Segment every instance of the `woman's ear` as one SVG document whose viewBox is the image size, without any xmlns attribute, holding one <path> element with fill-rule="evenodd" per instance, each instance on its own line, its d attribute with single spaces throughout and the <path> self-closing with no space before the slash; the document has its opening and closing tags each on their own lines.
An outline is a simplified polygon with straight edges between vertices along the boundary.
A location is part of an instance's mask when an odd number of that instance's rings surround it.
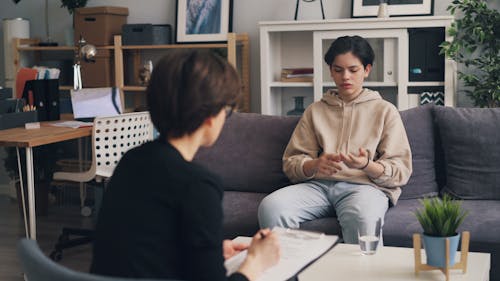
<svg viewBox="0 0 500 281">
<path fill-rule="evenodd" d="M 364 77 L 366 78 L 368 77 L 370 72 L 371 72 L 372 66 L 371 64 L 367 64 L 364 70 L 365 70 L 365 74 Z"/>
</svg>

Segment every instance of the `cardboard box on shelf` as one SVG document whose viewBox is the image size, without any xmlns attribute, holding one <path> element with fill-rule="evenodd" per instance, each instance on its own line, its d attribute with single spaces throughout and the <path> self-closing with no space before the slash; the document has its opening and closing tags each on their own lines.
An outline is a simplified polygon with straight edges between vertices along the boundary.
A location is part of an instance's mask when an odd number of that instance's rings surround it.
<svg viewBox="0 0 500 281">
<path fill-rule="evenodd" d="M 104 7 L 91 7 L 79 8 L 75 10 L 74 21 L 74 26 L 75 30 L 74 34 L 75 46 L 77 45 L 81 35 L 85 39 L 87 43 L 98 46 L 109 45 L 113 45 L 113 36 L 116 35 L 121 34 L 122 25 L 127 23 L 128 8 L 122 7 L 102 6 Z"/>
<path fill-rule="evenodd" d="M 95 58 L 95 62 L 81 62 L 81 68 L 82 84 L 84 88 L 101 87 L 109 87 L 114 85 L 114 64 L 111 56 L 110 55 L 110 50 L 100 49 L 97 53 Z"/>
</svg>

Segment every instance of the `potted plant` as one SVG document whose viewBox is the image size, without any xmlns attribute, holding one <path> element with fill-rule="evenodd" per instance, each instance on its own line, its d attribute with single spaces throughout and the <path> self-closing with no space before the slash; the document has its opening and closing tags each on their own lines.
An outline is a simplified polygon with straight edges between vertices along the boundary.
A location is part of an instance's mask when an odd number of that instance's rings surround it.
<svg viewBox="0 0 500 281">
<path fill-rule="evenodd" d="M 73 14 L 75 9 L 86 6 L 88 0 L 61 0 L 61 7 L 66 7 L 71 15 L 72 14 Z"/>
<path fill-rule="evenodd" d="M 415 210 L 415 214 L 423 229 L 423 239 L 427 257 L 427 264 L 436 267 L 445 267 L 445 240 L 450 239 L 450 246 L 449 251 L 450 262 L 449 266 L 455 265 L 455 257 L 458 247 L 458 243 L 460 239 L 460 235 L 457 231 L 467 214 L 467 211 L 463 210 L 461 206 L 461 202 L 453 199 L 449 195 L 445 195 L 441 200 L 437 197 L 431 198 L 425 198 L 420 200 L 423 208 Z"/>
<path fill-rule="evenodd" d="M 67 8 L 69 13 L 72 14 L 76 8 L 85 7 L 88 1 L 89 0 L 61 0 L 61 7 L 65 7 Z M 12 1 L 16 4 L 20 2 L 22 0 L 14 0 Z"/>
<path fill-rule="evenodd" d="M 461 18 L 456 19 L 447 33 L 454 38 L 451 42 L 443 42 L 441 45 L 441 53 L 443 53 L 448 57 L 465 66 L 464 71 L 458 71 L 458 76 L 467 88 L 464 92 L 470 97 L 476 106 L 483 107 L 500 107 L 500 68 L 500 58 L 499 54 L 500 46 L 500 14 L 497 9 L 489 8 L 486 0 L 454 0 L 447 9 L 453 15 L 461 14 Z"/>
</svg>

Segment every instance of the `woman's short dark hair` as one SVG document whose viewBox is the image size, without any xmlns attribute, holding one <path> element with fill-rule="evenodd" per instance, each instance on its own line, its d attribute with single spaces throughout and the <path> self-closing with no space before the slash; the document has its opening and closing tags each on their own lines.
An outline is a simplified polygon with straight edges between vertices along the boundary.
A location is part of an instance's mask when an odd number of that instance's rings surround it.
<svg viewBox="0 0 500 281">
<path fill-rule="evenodd" d="M 235 106 L 239 98 L 241 89 L 239 77 L 234 68 L 225 60 L 208 50 L 187 50 L 172 50 L 157 63 L 152 73 L 150 82 L 146 91 L 148 108 L 154 125 L 162 138 L 179 137 L 192 133 L 201 126 L 204 120 L 208 117 L 217 115 L 225 106 Z"/>
<path fill-rule="evenodd" d="M 324 56 L 324 60 L 329 66 L 331 69 L 332 64 L 337 56 L 345 53 L 352 52 L 352 54 L 360 59 L 365 69 L 368 64 L 372 65 L 375 57 L 374 52 L 367 40 L 359 36 L 344 36 L 338 38 L 333 42 Z"/>
</svg>

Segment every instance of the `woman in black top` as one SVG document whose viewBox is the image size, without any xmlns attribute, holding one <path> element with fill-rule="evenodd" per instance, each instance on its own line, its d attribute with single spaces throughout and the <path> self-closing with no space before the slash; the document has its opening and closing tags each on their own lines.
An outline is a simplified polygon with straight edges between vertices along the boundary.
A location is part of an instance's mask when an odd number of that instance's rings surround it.
<svg viewBox="0 0 500 281">
<path fill-rule="evenodd" d="M 156 66 L 147 89 L 147 100 L 152 120 L 160 135 L 158 139 L 131 150 L 125 154 L 116 168 L 105 192 L 97 223 L 91 272 L 104 275 L 131 277 L 164 278 L 188 280 L 226 280 L 226 271 L 223 265 L 225 259 L 248 247 L 248 256 L 236 274 L 231 275 L 228 280 L 254 280 L 267 268 L 277 263 L 279 259 L 278 238 L 268 229 L 262 230 L 253 237 L 251 245 L 235 245 L 229 239 L 223 242 L 222 223 L 222 202 L 223 191 L 220 179 L 203 167 L 191 162 L 199 146 L 211 146 L 217 139 L 225 120 L 231 113 L 240 93 L 240 84 L 236 71 L 224 60 L 208 51 L 170 51 Z"/>
</svg>

